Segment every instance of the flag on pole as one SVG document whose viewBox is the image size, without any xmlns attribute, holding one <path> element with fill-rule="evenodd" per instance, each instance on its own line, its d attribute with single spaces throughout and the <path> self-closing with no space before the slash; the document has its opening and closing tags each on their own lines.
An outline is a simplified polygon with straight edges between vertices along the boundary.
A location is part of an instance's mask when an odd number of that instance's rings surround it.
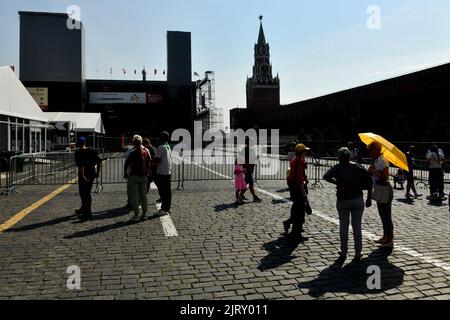
<svg viewBox="0 0 450 320">
<path fill-rule="evenodd" d="M 122 68 L 123 73 L 126 74 L 126 72 L 125 68 Z"/>
<path fill-rule="evenodd" d="M 111 67 L 110 69 L 110 73 L 112 76 L 113 71 L 113 67 Z"/>
<path fill-rule="evenodd" d="M 154 69 L 154 75 L 157 75 L 157 69 Z"/>
<path fill-rule="evenodd" d="M 137 72 L 135 68 L 134 71 L 135 76 Z"/>
<path fill-rule="evenodd" d="M 167 74 L 166 73 L 165 69 L 163 72 L 163 75 Z"/>
</svg>

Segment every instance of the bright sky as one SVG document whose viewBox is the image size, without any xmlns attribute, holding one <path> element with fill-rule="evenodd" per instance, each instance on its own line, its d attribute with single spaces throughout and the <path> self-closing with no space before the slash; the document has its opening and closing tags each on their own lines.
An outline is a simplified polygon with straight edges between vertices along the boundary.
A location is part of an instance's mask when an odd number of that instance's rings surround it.
<svg viewBox="0 0 450 320">
<path fill-rule="evenodd" d="M 99 78 L 110 78 L 109 68 L 114 67 L 113 79 L 133 79 L 131 70 L 140 69 L 145 65 L 149 69 L 166 70 L 166 30 L 192 31 L 193 70 L 201 74 L 206 70 L 216 71 L 216 104 L 224 108 L 225 126 L 229 124 L 229 109 L 236 107 L 245 107 L 245 83 L 247 75 L 251 74 L 253 62 L 253 46 L 257 39 L 259 24 L 258 15 L 263 14 L 266 39 L 270 43 L 273 71 L 279 73 L 281 81 L 281 103 L 286 104 L 407 73 L 450 61 L 450 0 L 348 0 L 344 1 L 322 0 L 226 0 L 134 0 L 130 1 L 106 0 L 0 0 L 0 65 L 18 65 L 19 39 L 19 10 L 36 11 L 65 12 L 69 5 L 78 5 L 81 9 L 81 17 L 85 27 L 86 75 L 88 79 L 97 77 L 96 67 L 100 67 Z M 371 5 L 377 5 L 381 10 L 381 30 L 371 30 L 366 27 L 368 17 L 367 8 Z M 123 68 L 127 70 L 126 77 L 119 71 Z M 161 74 L 155 79 L 163 79 Z"/>
</svg>

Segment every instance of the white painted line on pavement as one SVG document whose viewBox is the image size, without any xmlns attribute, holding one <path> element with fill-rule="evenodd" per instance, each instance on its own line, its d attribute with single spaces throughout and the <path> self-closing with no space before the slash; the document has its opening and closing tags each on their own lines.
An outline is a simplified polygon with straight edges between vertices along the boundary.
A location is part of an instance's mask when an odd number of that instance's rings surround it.
<svg viewBox="0 0 450 320">
<path fill-rule="evenodd" d="M 178 237 L 178 233 L 172 219 L 171 219 L 170 215 L 168 215 L 160 217 L 160 221 L 162 225 L 164 233 L 166 237 Z M 155 208 L 156 206 L 156 208 L 158 212 L 161 208 L 161 203 L 156 203 Z"/>
<path fill-rule="evenodd" d="M 396 244 L 395 246 L 396 250 L 400 251 L 415 258 L 419 259 L 427 263 L 431 264 L 448 272 L 450 272 L 450 264 L 444 262 L 438 259 L 428 256 L 408 247 Z M 256 187 L 256 190 L 273 198 L 276 200 L 281 201 L 287 203 L 292 203 L 292 201 L 270 192 Z M 330 217 L 316 210 L 313 210 L 313 214 L 327 221 L 339 226 L 339 220 L 335 218 Z M 375 234 L 363 230 L 362 232 L 363 236 L 373 241 L 378 240 Z M 194 163 L 196 165 L 204 169 L 206 169 L 216 174 L 227 178 L 232 179 L 231 177 L 224 176 L 219 173 Z"/>
</svg>

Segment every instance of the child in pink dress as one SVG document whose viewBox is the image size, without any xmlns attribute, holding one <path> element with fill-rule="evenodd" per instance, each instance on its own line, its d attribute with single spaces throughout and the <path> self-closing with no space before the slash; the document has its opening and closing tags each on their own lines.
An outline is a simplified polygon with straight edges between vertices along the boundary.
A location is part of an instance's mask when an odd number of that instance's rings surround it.
<svg viewBox="0 0 450 320">
<path fill-rule="evenodd" d="M 245 180 L 245 174 L 244 176 L 245 169 L 244 169 L 242 164 L 238 164 L 236 159 L 235 166 L 235 171 L 234 169 L 235 178 L 235 184 L 236 194 L 235 192 L 236 200 L 236 204 L 243 204 L 244 202 L 242 198 L 243 191 L 244 192 L 247 188 L 247 186 Z"/>
</svg>

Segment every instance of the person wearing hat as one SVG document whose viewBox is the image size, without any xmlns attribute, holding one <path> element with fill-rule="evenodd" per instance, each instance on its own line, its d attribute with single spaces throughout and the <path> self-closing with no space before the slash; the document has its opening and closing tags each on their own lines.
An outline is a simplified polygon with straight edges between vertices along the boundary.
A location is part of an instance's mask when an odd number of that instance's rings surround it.
<svg viewBox="0 0 450 320">
<path fill-rule="evenodd" d="M 361 226 L 364 207 L 363 190 L 368 190 L 368 195 L 366 203 L 367 208 L 371 206 L 372 188 L 372 178 L 368 171 L 358 163 L 351 162 L 352 153 L 348 148 L 344 147 L 338 150 L 339 159 L 339 163 L 328 170 L 323 176 L 324 180 L 335 185 L 337 190 L 337 201 L 336 205 L 339 216 L 340 236 L 340 248 L 339 255 L 341 259 L 345 259 L 348 252 L 348 232 L 351 217 L 352 228 L 355 246 L 355 260 L 361 259 L 362 255 L 362 230 Z"/>
<path fill-rule="evenodd" d="M 78 169 L 78 175 L 79 193 L 82 204 L 80 209 L 76 210 L 77 215 L 79 215 L 81 219 L 90 219 L 92 216 L 91 206 L 92 208 L 92 201 L 91 192 L 95 178 L 98 177 L 101 169 L 101 160 L 93 149 L 86 147 L 86 140 L 84 137 L 80 137 L 78 141 L 78 150 L 75 151 L 75 162 Z"/>
<path fill-rule="evenodd" d="M 292 223 L 292 232 L 288 235 L 301 241 L 308 239 L 302 236 L 303 229 L 303 225 L 305 221 L 305 213 L 307 198 L 305 187 L 307 182 L 307 178 L 305 174 L 305 153 L 310 149 L 303 144 L 298 144 L 295 148 L 296 155 L 290 164 L 290 173 L 288 179 L 288 184 L 292 202 L 293 202 L 290 213 L 290 218 L 282 223 L 287 234 Z"/>
</svg>

